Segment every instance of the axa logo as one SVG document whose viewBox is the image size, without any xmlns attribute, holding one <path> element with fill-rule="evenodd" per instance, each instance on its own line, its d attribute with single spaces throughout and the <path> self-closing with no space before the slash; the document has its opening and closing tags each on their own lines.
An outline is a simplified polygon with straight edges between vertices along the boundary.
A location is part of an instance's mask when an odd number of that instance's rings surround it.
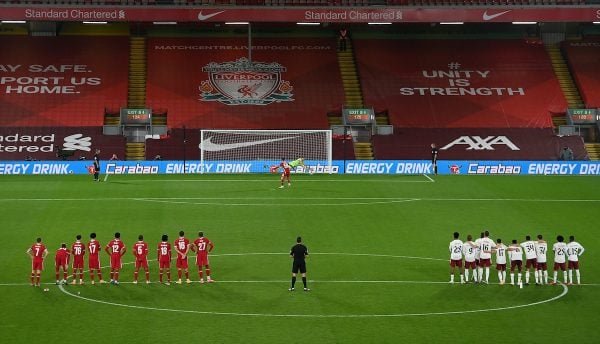
<svg viewBox="0 0 600 344">
<path fill-rule="evenodd" d="M 485 137 L 477 136 L 461 136 L 450 143 L 441 148 L 441 150 L 447 150 L 457 145 L 467 146 L 466 150 L 495 150 L 494 147 L 496 145 L 503 145 L 514 151 L 520 150 L 520 148 L 513 143 L 508 137 L 504 136 L 489 136 Z"/>
<path fill-rule="evenodd" d="M 75 134 L 68 136 L 64 137 L 63 150 L 72 150 L 91 151 L 91 137 L 85 137 L 81 134 Z"/>
</svg>

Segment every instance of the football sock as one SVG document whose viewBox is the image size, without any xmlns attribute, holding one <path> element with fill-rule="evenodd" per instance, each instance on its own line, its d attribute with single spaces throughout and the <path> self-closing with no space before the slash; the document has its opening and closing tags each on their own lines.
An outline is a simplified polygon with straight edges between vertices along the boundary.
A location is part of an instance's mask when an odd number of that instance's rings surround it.
<svg viewBox="0 0 600 344">
<path fill-rule="evenodd" d="M 159 280 L 162 284 L 163 278 L 163 273 L 162 269 L 159 273 Z"/>
<path fill-rule="evenodd" d="M 464 279 L 464 275 L 462 274 L 460 275 L 461 281 L 462 284 L 465 280 Z"/>
<path fill-rule="evenodd" d="M 514 284 L 514 273 L 512 273 L 510 274 L 511 284 L 515 285 Z"/>
<path fill-rule="evenodd" d="M 450 277 L 450 282 L 454 282 L 454 274 L 451 274 Z"/>
<path fill-rule="evenodd" d="M 35 280 L 35 274 L 33 273 L 32 272 L 30 277 L 31 281 L 31 284 L 33 284 Z"/>
<path fill-rule="evenodd" d="M 557 279 L 558 273 L 557 271 L 554 271 L 553 278 L 554 276 L 554 283 L 557 283 Z"/>
<path fill-rule="evenodd" d="M 568 279 L 567 278 L 567 271 L 563 271 L 563 275 L 564 283 L 567 283 Z"/>
<path fill-rule="evenodd" d="M 171 275 L 170 270 L 167 270 L 167 281 L 169 281 L 169 283 L 171 279 Z"/>
<path fill-rule="evenodd" d="M 83 271 L 81 270 L 79 274 L 80 280 L 81 282 L 83 279 Z"/>
<path fill-rule="evenodd" d="M 537 283 L 535 284 L 539 283 L 539 274 L 537 270 L 534 270 L 535 283 Z"/>
<path fill-rule="evenodd" d="M 41 275 L 39 272 L 36 276 L 36 284 L 39 285 L 40 283 L 40 279 Z"/>
<path fill-rule="evenodd" d="M 530 279 L 530 273 L 528 270 L 525 274 L 525 283 L 528 284 Z"/>
<path fill-rule="evenodd" d="M 186 269 L 185 274 L 186 279 L 189 279 L 189 270 L 188 272 Z"/>
<path fill-rule="evenodd" d="M 296 276 L 292 277 L 291 287 L 294 288 L 296 281 L 296 277 L 294 277 Z"/>
<path fill-rule="evenodd" d="M 573 273 L 572 275 L 573 270 L 571 268 L 568 272 L 568 279 L 570 283 L 573 283 Z"/>
<path fill-rule="evenodd" d="M 182 275 L 182 271 L 180 270 L 178 270 L 178 278 L 181 279 Z"/>
<path fill-rule="evenodd" d="M 502 271 L 498 271 L 498 276 L 500 284 L 501 283 L 503 282 L 502 275 Z"/>
<path fill-rule="evenodd" d="M 63 274 L 63 279 L 66 281 L 68 275 L 67 271 L 64 271 Z"/>
<path fill-rule="evenodd" d="M 490 269 L 491 268 L 487 267 L 485 269 L 486 278 L 486 282 L 489 282 Z"/>
<path fill-rule="evenodd" d="M 149 271 L 146 271 L 145 273 L 146 277 L 146 281 L 149 281 L 150 277 Z"/>
<path fill-rule="evenodd" d="M 137 281 L 138 279 L 138 271 L 134 271 L 134 281 Z"/>
<path fill-rule="evenodd" d="M 517 276 L 517 280 L 518 282 L 516 283 L 521 284 L 522 282 L 522 278 L 521 273 L 518 273 Z"/>
<path fill-rule="evenodd" d="M 544 272 L 543 270 L 544 279 L 544 283 L 547 284 L 548 282 L 548 273 L 546 269 Z"/>
<path fill-rule="evenodd" d="M 118 281 L 119 276 L 119 272 L 117 271 L 115 271 L 114 276 L 115 281 Z"/>
<path fill-rule="evenodd" d="M 580 284 L 580 272 L 578 268 L 576 271 L 575 269 L 577 281 L 577 284 Z"/>
<path fill-rule="evenodd" d="M 60 272 L 56 271 L 55 276 L 55 277 L 58 282 L 59 278 L 59 273 Z"/>
<path fill-rule="evenodd" d="M 302 281 L 305 289 L 306 287 L 307 289 L 307 281 L 306 277 L 302 277 Z"/>
<path fill-rule="evenodd" d="M 211 271 L 209 267 L 206 267 L 205 269 L 206 271 L 207 279 L 209 279 L 211 274 Z"/>
<path fill-rule="evenodd" d="M 203 278 L 203 271 L 201 270 L 199 270 L 199 277 L 201 281 Z"/>
<path fill-rule="evenodd" d="M 469 270 L 467 269 L 465 269 L 465 279 L 468 283 L 469 277 Z"/>
<path fill-rule="evenodd" d="M 483 275 L 483 268 L 479 267 L 478 269 L 477 267 L 477 279 L 480 283 L 482 281 Z"/>
</svg>

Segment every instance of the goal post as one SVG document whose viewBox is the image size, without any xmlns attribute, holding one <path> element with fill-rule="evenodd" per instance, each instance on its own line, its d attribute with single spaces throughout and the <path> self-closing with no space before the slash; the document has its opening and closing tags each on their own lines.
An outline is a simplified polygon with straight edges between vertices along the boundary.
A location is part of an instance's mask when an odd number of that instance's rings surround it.
<svg viewBox="0 0 600 344">
<path fill-rule="evenodd" d="M 269 172 L 269 166 L 279 163 L 282 158 L 290 161 L 300 158 L 304 159 L 306 168 L 298 168 L 296 172 L 316 172 L 319 165 L 321 171 L 331 171 L 332 161 L 332 130 L 222 130 L 213 129 L 200 131 L 200 161 L 203 166 L 210 163 L 232 163 L 243 162 L 253 167 L 245 172 Z M 203 168 L 202 171 L 212 171 Z"/>
</svg>

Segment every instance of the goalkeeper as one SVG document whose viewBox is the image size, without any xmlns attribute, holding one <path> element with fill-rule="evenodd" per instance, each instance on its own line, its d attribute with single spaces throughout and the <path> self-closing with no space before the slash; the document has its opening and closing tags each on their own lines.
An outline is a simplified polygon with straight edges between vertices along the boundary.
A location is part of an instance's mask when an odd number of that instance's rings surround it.
<svg viewBox="0 0 600 344">
<path fill-rule="evenodd" d="M 297 170 L 295 169 L 299 166 L 305 167 L 304 163 L 304 159 L 303 158 L 299 158 L 295 160 L 290 162 L 289 165 L 292 169 Z"/>
</svg>

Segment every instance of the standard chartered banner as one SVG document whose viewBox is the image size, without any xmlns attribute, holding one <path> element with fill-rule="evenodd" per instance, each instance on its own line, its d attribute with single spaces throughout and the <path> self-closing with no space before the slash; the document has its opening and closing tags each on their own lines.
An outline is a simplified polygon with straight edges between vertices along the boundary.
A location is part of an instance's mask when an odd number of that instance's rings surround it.
<svg viewBox="0 0 600 344">
<path fill-rule="evenodd" d="M 600 161 L 451 161 L 443 160 L 438 162 L 438 174 L 471 175 L 600 175 Z M 278 165 L 279 161 L 206 161 L 203 165 L 198 161 L 164 161 L 102 161 L 101 166 L 101 173 L 114 175 L 173 174 L 217 173 L 221 174 L 234 173 L 269 173 L 271 166 Z M 376 160 L 372 161 L 356 160 L 334 160 L 330 168 L 325 161 L 306 161 L 306 166 L 297 168 L 293 173 L 340 174 L 433 174 L 431 161 L 419 160 Z M 87 174 L 91 172 L 92 161 L 0 161 L 0 175 L 43 174 Z"/>
</svg>

